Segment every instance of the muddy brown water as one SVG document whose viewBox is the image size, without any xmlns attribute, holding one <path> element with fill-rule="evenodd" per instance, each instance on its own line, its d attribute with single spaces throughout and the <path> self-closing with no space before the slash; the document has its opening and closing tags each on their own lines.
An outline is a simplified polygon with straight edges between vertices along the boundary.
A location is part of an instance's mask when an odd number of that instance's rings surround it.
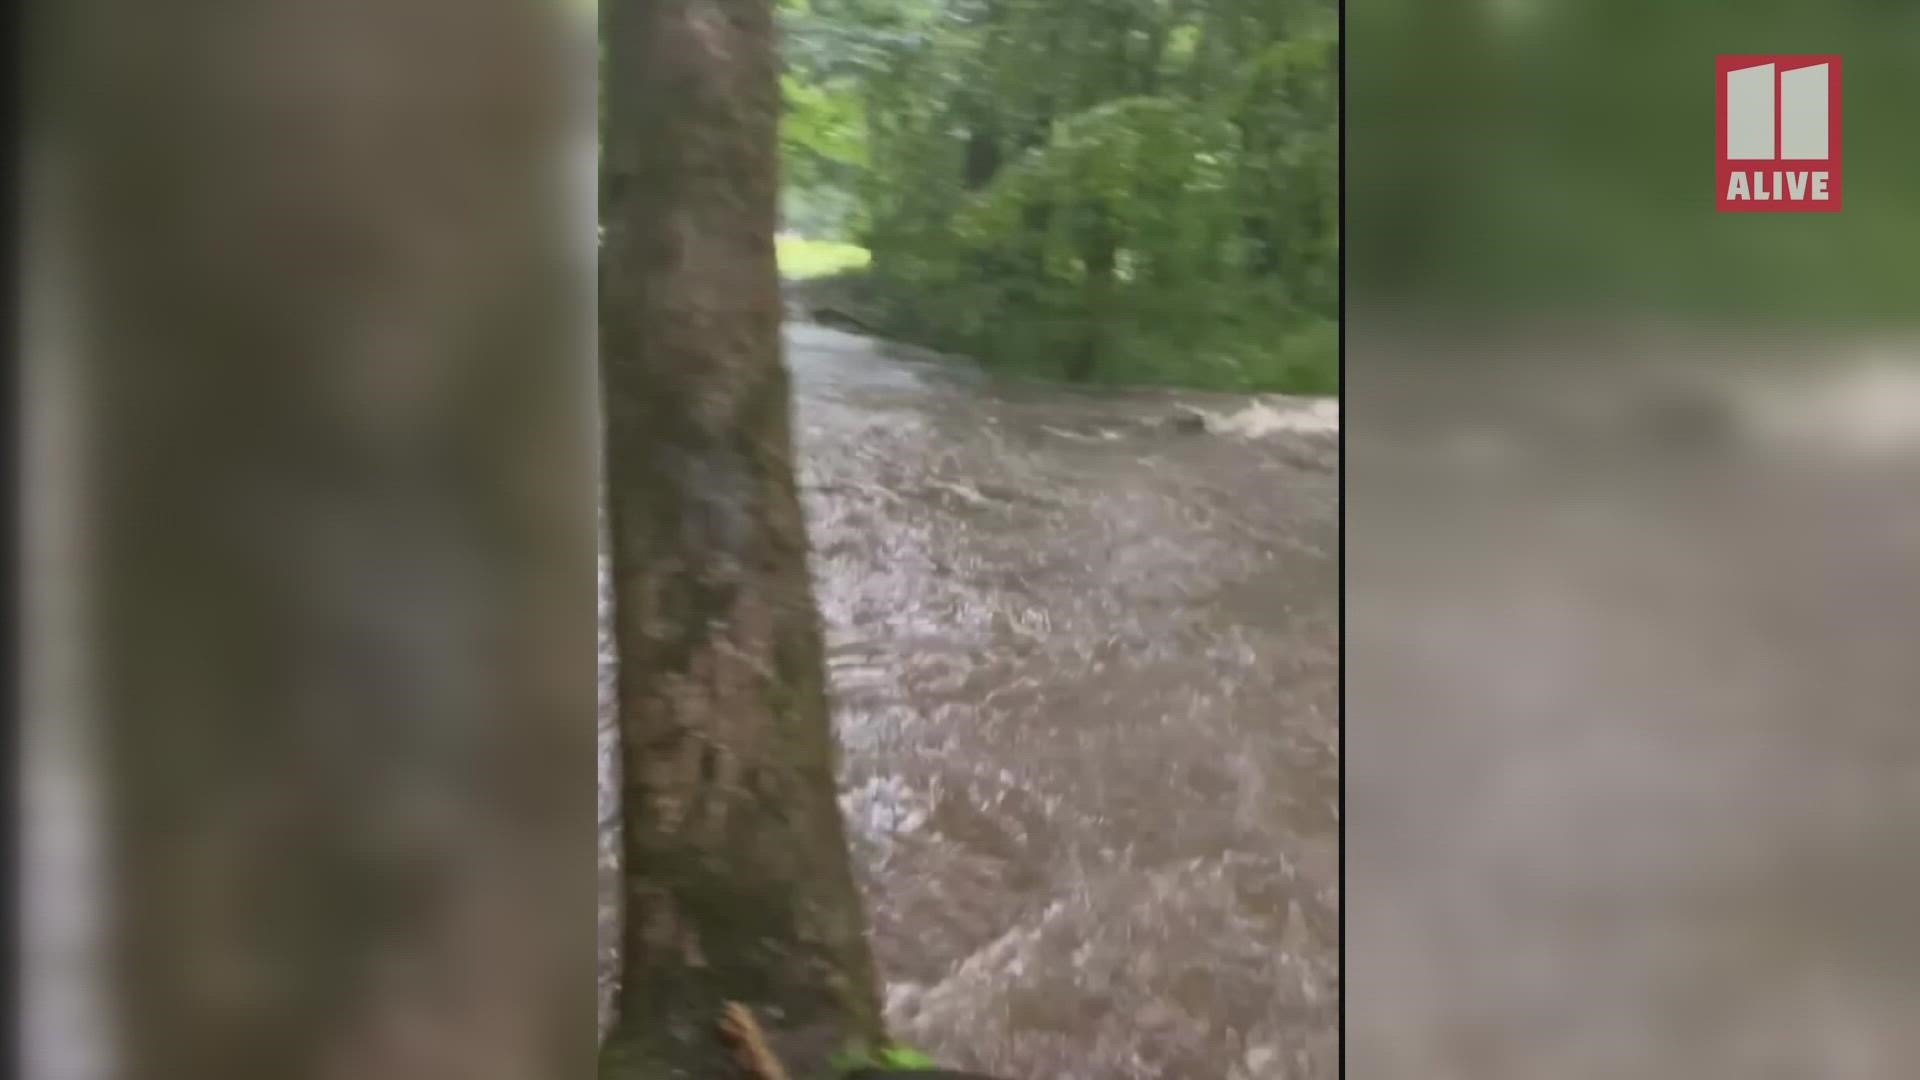
<svg viewBox="0 0 1920 1080">
<path fill-rule="evenodd" d="M 1339 859 L 1337 437 L 1332 430 L 1241 433 L 1229 422 L 1248 398 L 1173 393 L 1098 393 L 988 379 L 970 367 L 818 326 L 789 327 L 799 454 L 842 758 L 841 793 L 894 1033 L 945 1062 L 1016 1078 L 1330 1078 L 1337 1073 Z M 1272 415 L 1304 415 L 1304 403 L 1276 402 Z"/>
</svg>

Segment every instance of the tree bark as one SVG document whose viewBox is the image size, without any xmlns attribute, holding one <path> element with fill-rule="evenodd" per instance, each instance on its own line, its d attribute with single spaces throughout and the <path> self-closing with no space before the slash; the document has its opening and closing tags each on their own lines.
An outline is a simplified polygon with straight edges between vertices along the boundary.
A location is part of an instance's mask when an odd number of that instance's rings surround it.
<svg viewBox="0 0 1920 1080">
<path fill-rule="evenodd" d="M 716 1029 L 724 1001 L 745 1003 L 765 1022 L 773 1048 L 796 1075 L 807 1075 L 849 1042 L 873 1042 L 881 1034 L 871 964 L 838 807 L 818 622 L 809 584 L 805 530 L 795 489 L 775 252 L 777 71 L 770 0 L 608 0 L 602 8 L 609 118 L 603 168 L 602 350 L 623 769 L 625 939 L 618 1019 L 602 1053 L 603 1078 L 728 1076 L 728 1052 Z"/>
<path fill-rule="evenodd" d="M 1074 351 L 1068 354 L 1065 373 L 1069 381 L 1086 382 L 1097 372 L 1109 348 L 1109 326 L 1113 318 L 1118 252 L 1118 237 L 1105 205 L 1097 204 L 1080 208 L 1082 234 L 1079 238 L 1085 275 L 1081 313 L 1080 341 Z"/>
<path fill-rule="evenodd" d="M 69 9 L 78 83 L 70 97 L 92 422 L 101 702 L 109 762 L 120 1056 L 132 1080 L 538 1080 L 585 1075 L 593 1063 L 592 840 L 594 486 L 585 284 L 559 185 L 571 112 L 559 16 L 537 0 L 271 0 L 221 4 L 85 0 Z"/>
</svg>

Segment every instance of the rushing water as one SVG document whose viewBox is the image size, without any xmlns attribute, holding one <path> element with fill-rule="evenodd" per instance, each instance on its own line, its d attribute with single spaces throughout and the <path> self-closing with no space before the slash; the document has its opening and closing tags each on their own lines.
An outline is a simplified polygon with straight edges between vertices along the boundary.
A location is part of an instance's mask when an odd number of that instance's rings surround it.
<svg viewBox="0 0 1920 1080">
<path fill-rule="evenodd" d="M 1337 412 L 1311 403 L 1160 393 L 1098 394 L 1000 381 L 835 331 L 802 325 L 789 330 L 800 460 L 842 757 L 842 793 L 895 1033 L 945 1060 L 1021 1079 L 1335 1076 L 1338 1002 Z"/>
<path fill-rule="evenodd" d="M 1357 1080 L 1614 1080 L 1625 1077 L 1890 1079 L 1920 1075 L 1920 962 L 1911 923 L 1920 905 L 1920 728 L 1920 574 L 1920 384 L 1909 348 L 1886 357 L 1831 342 L 1754 342 L 1755 335 L 1703 342 L 1652 339 L 1642 348 L 1523 338 L 1498 368 L 1479 338 L 1463 354 L 1438 355 L 1435 341 L 1350 342 L 1353 397 L 1368 409 L 1348 439 L 1347 625 L 1349 1074 Z M 1682 376 L 1717 388 L 1721 421 L 1657 438 L 1648 405 Z"/>
</svg>

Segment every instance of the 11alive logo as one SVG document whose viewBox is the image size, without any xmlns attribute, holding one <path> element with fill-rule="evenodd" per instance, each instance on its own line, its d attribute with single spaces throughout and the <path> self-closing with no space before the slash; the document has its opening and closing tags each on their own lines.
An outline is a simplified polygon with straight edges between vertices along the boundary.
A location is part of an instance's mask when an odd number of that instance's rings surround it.
<svg viewBox="0 0 1920 1080">
<path fill-rule="evenodd" d="M 1717 208 L 1724 212 L 1838 212 L 1841 208 L 1841 58 L 1836 55 L 1724 55 L 1717 57 L 1717 155 Z"/>
</svg>

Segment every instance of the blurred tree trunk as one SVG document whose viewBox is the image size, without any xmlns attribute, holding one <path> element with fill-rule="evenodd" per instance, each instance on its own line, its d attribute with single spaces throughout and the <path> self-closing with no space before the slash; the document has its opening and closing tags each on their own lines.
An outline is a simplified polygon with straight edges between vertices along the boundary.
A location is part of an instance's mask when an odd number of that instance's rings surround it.
<svg viewBox="0 0 1920 1080">
<path fill-rule="evenodd" d="M 539 1080 L 586 1075 L 593 1068 L 593 580 L 595 556 L 591 375 L 583 270 L 559 183 L 566 122 L 583 100 L 563 87 L 569 61 L 555 10 L 537 0 L 255 0 L 225 4 L 75 0 L 62 40 L 75 49 L 69 111 L 93 418 L 98 658 L 110 790 L 120 1056 L 132 1080 Z"/>
<path fill-rule="evenodd" d="M 620 677 L 626 921 L 619 1016 L 603 1053 L 602 1077 L 726 1076 L 729 1068 L 716 1028 L 723 1000 L 740 1000 L 766 1020 L 775 1051 L 802 1076 L 850 1041 L 876 1038 L 879 1007 L 837 800 L 818 618 L 810 591 L 804 526 L 795 488 L 775 252 L 778 86 L 771 0 L 605 0 L 602 9 L 609 119 L 603 164 L 602 356 L 608 449 L 607 477 Z"/>
<path fill-rule="evenodd" d="M 1082 382 L 1092 379 L 1110 349 L 1111 325 L 1115 318 L 1116 278 L 1118 263 L 1118 235 L 1106 205 L 1096 204 L 1080 208 L 1082 233 L 1079 238 L 1085 274 L 1082 299 L 1080 337 L 1077 347 L 1068 356 L 1065 373 L 1069 381 Z"/>
</svg>

